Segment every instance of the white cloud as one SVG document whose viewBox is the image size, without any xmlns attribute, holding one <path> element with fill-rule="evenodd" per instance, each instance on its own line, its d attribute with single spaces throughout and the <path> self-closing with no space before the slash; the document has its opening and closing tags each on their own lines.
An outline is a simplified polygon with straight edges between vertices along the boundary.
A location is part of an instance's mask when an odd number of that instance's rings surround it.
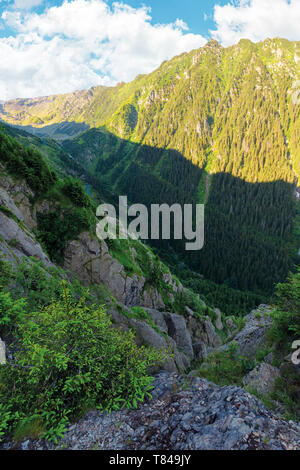
<svg viewBox="0 0 300 470">
<path fill-rule="evenodd" d="M 28 10 L 34 7 L 41 5 L 43 2 L 43 0 L 14 0 L 13 8 L 20 9 Z"/>
<path fill-rule="evenodd" d="M 267 38 L 280 37 L 292 40 L 300 40 L 300 0 L 238 0 L 234 4 L 230 3 L 224 6 L 215 5 L 214 10 L 214 17 L 217 27 L 216 31 L 211 31 L 212 36 L 219 41 L 225 46 L 233 44 L 244 38 L 257 42 Z"/>
<path fill-rule="evenodd" d="M 111 9 L 103 0 L 65 0 L 61 6 L 49 8 L 42 14 L 17 10 L 7 10 L 1 16 L 7 27 L 14 31 L 14 35 L 0 39 L 0 100 L 18 97 L 31 97 L 66 92 L 102 84 L 106 85 L 133 79 L 137 74 L 151 72 L 164 60 L 191 49 L 201 47 L 206 41 L 202 36 L 186 32 L 187 26 L 182 20 L 178 20 L 173 24 L 151 25 L 150 9 L 144 7 L 135 9 L 123 4 L 115 3 Z"/>
</svg>

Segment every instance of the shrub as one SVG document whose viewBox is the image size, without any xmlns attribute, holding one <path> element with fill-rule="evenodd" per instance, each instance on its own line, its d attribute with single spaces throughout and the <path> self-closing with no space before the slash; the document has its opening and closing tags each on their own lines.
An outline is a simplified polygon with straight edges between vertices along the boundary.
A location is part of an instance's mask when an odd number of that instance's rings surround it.
<svg viewBox="0 0 300 470">
<path fill-rule="evenodd" d="M 205 364 L 202 364 L 199 369 L 199 375 L 206 378 L 208 380 L 222 386 L 236 384 L 242 386 L 242 378 L 255 367 L 255 361 L 248 358 L 237 355 L 237 346 L 234 342 L 229 345 L 229 350 L 210 354 L 207 359 Z"/>
<path fill-rule="evenodd" d="M 3 260 L 0 255 L 0 288 L 2 288 L 6 286 L 10 281 L 12 277 L 12 272 L 10 264 Z"/>
<path fill-rule="evenodd" d="M 62 192 L 72 201 L 75 206 L 88 208 L 92 206 L 90 199 L 86 193 L 84 189 L 81 181 L 73 178 L 67 178 L 63 180 L 61 188 Z"/>
<path fill-rule="evenodd" d="M 65 209 L 61 208 L 58 212 L 42 213 L 37 213 L 38 227 L 37 235 L 40 242 L 46 249 L 50 257 L 54 262 L 61 263 L 63 259 L 65 247 L 67 241 L 76 239 L 81 232 L 90 230 L 94 220 L 92 212 L 86 208 L 72 207 L 74 208 Z"/>
<path fill-rule="evenodd" d="M 15 138 L 5 135 L 0 128 L 0 160 L 5 163 L 7 170 L 10 174 L 18 177 L 25 178 L 26 181 L 31 188 L 37 195 L 46 193 L 54 183 L 56 178 L 53 172 L 48 167 L 40 153 L 32 148 L 24 148 Z"/>
<path fill-rule="evenodd" d="M 2 291 L 0 289 L 0 332 L 2 336 L 10 331 L 18 322 L 22 321 L 22 317 L 26 312 L 27 303 L 25 299 L 19 299 L 17 300 L 13 299 L 10 292 Z"/>
<path fill-rule="evenodd" d="M 55 441 L 62 436 L 70 419 L 78 418 L 83 411 L 91 407 L 96 407 L 102 410 L 114 410 L 124 407 L 137 406 L 138 401 L 142 401 L 151 388 L 152 378 L 147 374 L 147 369 L 163 359 L 163 353 L 144 348 L 140 348 L 135 344 L 133 333 L 112 328 L 110 319 L 102 307 L 87 305 L 84 297 L 77 303 L 71 300 L 70 296 L 64 286 L 64 293 L 60 301 L 53 302 L 48 306 L 26 316 L 18 327 L 19 343 L 15 354 L 14 361 L 0 367 L 0 402 L 5 404 L 3 412 L 10 415 L 6 427 L 8 431 L 30 429 L 30 422 L 35 429 L 43 429 L 42 436 Z"/>
<path fill-rule="evenodd" d="M 294 340 L 300 340 L 300 270 L 299 267 L 297 273 L 289 275 L 287 283 L 277 284 L 276 293 L 277 300 L 275 309 L 272 313 L 273 325 L 270 335 L 276 347 L 278 353 L 282 356 L 291 351 L 291 345 Z"/>
</svg>

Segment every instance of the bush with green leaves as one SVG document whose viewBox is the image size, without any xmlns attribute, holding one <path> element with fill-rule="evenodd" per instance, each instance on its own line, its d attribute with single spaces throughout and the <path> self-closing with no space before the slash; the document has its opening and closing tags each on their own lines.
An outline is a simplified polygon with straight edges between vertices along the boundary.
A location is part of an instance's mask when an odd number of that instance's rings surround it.
<svg viewBox="0 0 300 470">
<path fill-rule="evenodd" d="M 56 176 L 54 172 L 50 170 L 47 164 L 40 153 L 36 149 L 22 146 L 17 139 L 7 135 L 5 135 L 2 128 L 0 128 L 0 161 L 4 163 L 8 172 L 13 175 L 19 178 L 24 178 L 36 195 L 45 194 L 54 184 L 56 180 Z"/>
<path fill-rule="evenodd" d="M 212 353 L 208 357 L 205 363 L 202 364 L 199 369 L 199 375 L 210 381 L 222 386 L 236 384 L 242 387 L 242 378 L 255 367 L 255 361 L 246 357 L 242 357 L 237 354 L 237 344 L 233 342 L 229 346 L 228 350 Z"/>
<path fill-rule="evenodd" d="M 70 177 L 64 179 L 61 184 L 61 190 L 72 202 L 76 206 L 81 207 L 90 208 L 92 205 L 91 201 L 89 197 L 86 193 L 81 181 Z"/>
<path fill-rule="evenodd" d="M 287 283 L 278 284 L 276 290 L 276 309 L 272 312 L 273 322 L 273 326 L 270 335 L 276 348 L 278 354 L 283 357 L 287 353 L 291 352 L 291 346 L 294 340 L 300 340 L 300 268 L 298 268 L 297 272 L 289 275 Z"/>
<path fill-rule="evenodd" d="M 114 410 L 124 407 L 137 406 L 138 401 L 143 401 L 151 389 L 152 378 L 147 373 L 148 368 L 165 359 L 162 352 L 136 346 L 132 332 L 124 332 L 119 329 L 112 328 L 112 322 L 103 307 L 89 305 L 84 297 L 78 302 L 73 301 L 64 285 L 64 291 L 61 299 L 37 311 L 26 315 L 17 326 L 18 346 L 14 351 L 14 359 L 5 365 L 0 366 L 0 402 L 3 413 L 6 417 L 6 433 L 20 434 L 20 429 L 26 430 L 26 434 L 30 435 L 30 429 L 39 430 L 39 435 L 55 441 L 62 436 L 70 420 L 80 417 L 87 409 Z"/>
<path fill-rule="evenodd" d="M 11 265 L 0 256 L 0 289 L 4 287 L 9 283 L 10 279 L 11 279 L 12 273 Z"/>
<path fill-rule="evenodd" d="M 0 290 L 0 335 L 5 336 L 13 330 L 18 322 L 22 320 L 23 315 L 26 314 L 27 308 L 27 302 L 25 298 L 18 299 L 14 299 L 9 291 Z"/>
<path fill-rule="evenodd" d="M 61 284 L 62 280 L 67 278 L 67 273 L 63 270 L 55 266 L 46 266 L 40 261 L 33 257 L 22 260 L 15 270 L 14 275 L 16 283 L 13 290 L 14 297 L 18 298 L 26 295 L 27 302 L 30 309 L 35 309 L 42 306 L 48 305 L 51 301 L 60 299 L 61 293 Z M 68 287 L 73 297 L 79 297 L 83 295 L 85 290 L 81 284 L 74 278 L 72 282 L 68 282 Z"/>
<path fill-rule="evenodd" d="M 67 241 L 76 239 L 81 232 L 88 231 L 92 229 L 93 224 L 96 225 L 94 216 L 92 211 L 84 207 L 73 207 L 65 208 L 61 206 L 57 210 L 56 212 L 42 213 L 37 213 L 38 228 L 37 231 L 37 237 L 46 250 L 53 262 L 62 263 L 64 258 L 64 252 Z"/>
</svg>

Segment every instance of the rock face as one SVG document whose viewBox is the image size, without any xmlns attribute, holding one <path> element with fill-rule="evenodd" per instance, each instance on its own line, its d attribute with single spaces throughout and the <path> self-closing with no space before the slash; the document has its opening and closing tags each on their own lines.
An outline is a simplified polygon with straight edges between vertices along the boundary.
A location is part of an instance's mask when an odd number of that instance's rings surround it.
<svg viewBox="0 0 300 470">
<path fill-rule="evenodd" d="M 100 242 L 97 238 L 92 238 L 90 233 L 85 232 L 79 235 L 78 240 L 74 240 L 67 243 L 64 256 L 64 268 L 71 271 L 85 285 L 104 283 L 108 288 L 116 299 L 126 305 L 133 306 L 139 305 L 152 308 L 164 308 L 164 303 L 158 291 L 153 287 L 145 289 L 146 279 L 142 276 L 134 275 L 128 276 L 125 271 L 124 266 L 111 256 L 105 241 Z"/>
<path fill-rule="evenodd" d="M 194 356 L 192 342 L 190 333 L 188 332 L 185 320 L 183 317 L 175 314 L 165 313 L 164 316 L 168 329 L 168 333 L 174 340 L 179 348 L 187 355 L 191 358 L 195 357 Z"/>
<path fill-rule="evenodd" d="M 5 344 L 1 339 L 0 337 L 0 364 L 6 364 L 6 348 Z"/>
<path fill-rule="evenodd" d="M 257 390 L 262 395 L 269 393 L 272 389 L 276 379 L 280 373 L 278 368 L 274 367 L 269 364 L 265 363 L 258 364 L 259 365 L 243 378 L 243 382 L 244 386 L 247 386 Z"/>
<path fill-rule="evenodd" d="M 207 346 L 211 348 L 215 348 L 221 346 L 222 342 L 219 336 L 216 332 L 214 325 L 208 317 L 199 319 L 194 317 L 189 316 L 186 320 L 188 330 L 189 330 L 192 338 L 192 342 L 195 343 L 199 342 L 204 342 Z"/>
<path fill-rule="evenodd" d="M 258 309 L 254 310 L 248 315 L 245 318 L 245 327 L 239 332 L 238 332 L 234 338 L 234 342 L 236 342 L 238 347 L 237 354 L 255 359 L 257 351 L 266 344 L 266 334 L 272 323 L 270 315 L 270 308 L 262 304 Z M 220 351 L 228 349 L 229 344 L 225 344 L 218 349 Z"/>
<path fill-rule="evenodd" d="M 13 179 L 6 175 L 4 176 L 0 175 L 0 182 L 1 192 L 0 194 L 1 204 L 9 208 L 19 220 L 23 221 L 27 228 L 31 230 L 36 227 L 35 211 L 32 215 L 32 209 L 30 199 L 34 198 L 34 193 L 25 182 L 21 181 L 17 182 L 13 181 Z M 1 165 L 0 169 L 5 167 Z"/>
<path fill-rule="evenodd" d="M 48 257 L 44 252 L 40 244 L 36 240 L 33 234 L 21 226 L 13 219 L 0 212 L 0 234 L 2 238 L 0 249 L 4 253 L 5 257 L 11 259 L 12 262 L 25 256 L 32 256 L 37 258 L 44 262 L 45 264 L 50 265 L 50 261 Z"/>
<path fill-rule="evenodd" d="M 82 450 L 94 449 L 103 450 L 195 450 L 300 450 L 300 425 L 291 421 L 287 422 L 280 419 L 263 405 L 257 398 L 252 396 L 244 390 L 236 386 L 224 387 L 217 386 L 197 377 L 191 379 L 187 387 L 186 377 L 168 373 L 161 373 L 156 376 L 154 383 L 153 398 L 136 409 L 115 411 L 110 414 L 97 411 L 89 413 L 77 423 L 69 427 L 64 438 L 56 445 L 40 441 L 25 441 L 18 446 L 22 449 L 63 449 Z M 5 449 L 13 448 L 11 442 L 1 445 Z"/>
<path fill-rule="evenodd" d="M 175 372 L 178 370 L 183 372 L 190 364 L 190 358 L 183 353 L 178 350 L 178 346 L 174 340 L 170 337 L 161 335 L 145 322 L 139 321 L 134 319 L 130 319 L 130 327 L 134 329 L 136 333 L 136 339 L 138 344 L 142 345 L 146 344 L 147 345 L 155 348 L 164 350 L 168 352 L 170 356 L 170 358 L 162 364 L 159 365 L 156 370 L 163 370 L 171 372 Z"/>
<path fill-rule="evenodd" d="M 172 372 L 177 370 L 182 371 L 189 367 L 193 359 L 199 360 L 207 358 L 207 347 L 204 341 L 193 342 L 193 332 L 189 328 L 186 319 L 182 316 L 168 312 L 161 312 L 155 309 L 143 308 L 155 325 L 157 330 L 153 329 L 148 323 L 137 319 L 129 318 L 120 314 L 115 308 L 109 308 L 108 310 L 117 324 L 122 326 L 126 329 L 132 328 L 136 331 L 138 344 L 142 344 L 169 351 L 173 356 L 170 361 L 160 365 L 160 370 L 164 370 Z M 202 324 L 203 320 L 194 318 L 193 324 L 197 325 L 197 321 L 202 332 Z M 210 321 L 205 320 L 205 324 L 212 332 L 214 327 Z M 122 310 L 126 310 L 130 314 L 131 312 L 125 305 L 119 304 Z"/>
</svg>

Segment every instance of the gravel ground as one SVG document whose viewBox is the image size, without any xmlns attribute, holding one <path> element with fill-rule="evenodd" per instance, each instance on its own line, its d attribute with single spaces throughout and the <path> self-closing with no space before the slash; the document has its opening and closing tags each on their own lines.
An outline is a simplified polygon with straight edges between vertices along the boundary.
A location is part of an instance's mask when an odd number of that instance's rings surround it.
<svg viewBox="0 0 300 470">
<path fill-rule="evenodd" d="M 55 446 L 44 441 L 25 441 L 17 446 L 7 443 L 2 444 L 2 449 L 41 450 L 45 449 L 98 450 L 249 450 L 257 449 L 266 450 L 300 450 L 300 425 L 291 421 L 287 422 L 281 419 L 265 407 L 258 399 L 239 387 L 234 386 L 220 387 L 200 378 L 187 378 L 177 374 L 161 373 L 155 377 L 152 399 L 141 405 L 136 409 L 105 413 L 94 411 L 89 413 L 77 423 L 70 426 L 63 439 Z"/>
</svg>

